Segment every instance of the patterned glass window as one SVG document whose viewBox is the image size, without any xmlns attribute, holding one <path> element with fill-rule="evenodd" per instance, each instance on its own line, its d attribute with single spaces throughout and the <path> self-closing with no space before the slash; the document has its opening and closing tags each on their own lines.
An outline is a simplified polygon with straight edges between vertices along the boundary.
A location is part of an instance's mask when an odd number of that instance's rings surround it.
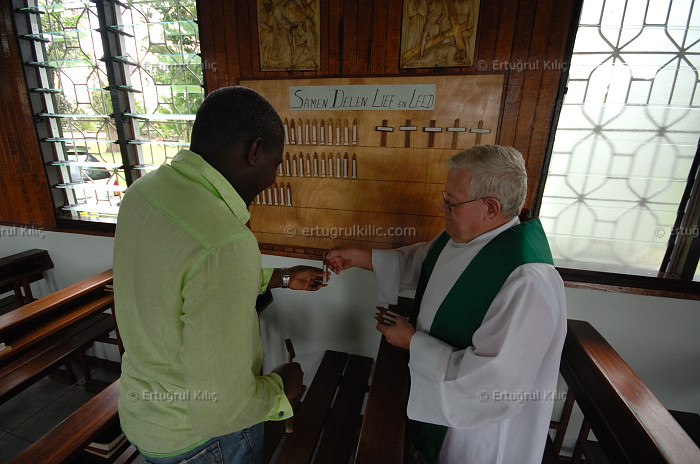
<svg viewBox="0 0 700 464">
<path fill-rule="evenodd" d="M 145 171 L 170 161 L 180 148 L 189 145 L 189 134 L 194 115 L 203 98 L 203 76 L 196 19 L 196 0 L 135 0 L 124 2 L 113 0 L 15 0 L 15 16 L 32 106 L 36 116 L 37 128 L 59 217 L 104 222 L 115 222 L 121 195 L 131 183 Z"/>
<path fill-rule="evenodd" d="M 700 3 L 674 0 L 585 0 L 574 46 L 567 91 L 559 119 L 540 215 L 551 242 L 556 264 L 565 267 L 654 275 L 659 271 L 688 179 L 700 136 L 700 93 L 698 89 L 698 64 L 700 60 Z M 682 230 L 675 233 L 694 233 Z"/>
</svg>

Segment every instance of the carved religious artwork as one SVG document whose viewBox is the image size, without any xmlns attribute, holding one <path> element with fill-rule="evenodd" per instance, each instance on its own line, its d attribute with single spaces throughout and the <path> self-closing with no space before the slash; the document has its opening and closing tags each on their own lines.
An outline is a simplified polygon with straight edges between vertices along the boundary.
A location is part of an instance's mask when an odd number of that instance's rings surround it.
<svg viewBox="0 0 700 464">
<path fill-rule="evenodd" d="M 300 70 L 315 70 L 320 69 L 320 47 L 319 43 L 320 25 L 319 0 L 257 0 L 259 40 L 260 61 L 261 71 Z"/>
<path fill-rule="evenodd" d="M 441 67 L 450 67 L 469 66 L 473 64 L 479 8 L 479 0 L 404 0 L 400 59 L 402 68 Z"/>
</svg>

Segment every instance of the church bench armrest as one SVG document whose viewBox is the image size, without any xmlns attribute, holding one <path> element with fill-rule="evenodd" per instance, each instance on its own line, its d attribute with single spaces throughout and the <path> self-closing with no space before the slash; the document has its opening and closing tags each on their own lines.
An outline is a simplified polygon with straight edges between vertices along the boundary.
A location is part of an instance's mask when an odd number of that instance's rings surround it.
<svg viewBox="0 0 700 464">
<path fill-rule="evenodd" d="M 562 354 L 561 373 L 590 427 L 610 462 L 666 462 L 671 463 L 700 462 L 700 450 L 664 406 L 622 358 L 587 321 L 569 320 L 567 336 Z"/>
</svg>

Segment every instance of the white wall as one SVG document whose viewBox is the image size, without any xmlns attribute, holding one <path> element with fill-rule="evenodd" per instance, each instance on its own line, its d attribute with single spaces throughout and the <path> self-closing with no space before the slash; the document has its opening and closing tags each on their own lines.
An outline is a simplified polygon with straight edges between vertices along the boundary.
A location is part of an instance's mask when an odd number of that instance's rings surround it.
<svg viewBox="0 0 700 464">
<path fill-rule="evenodd" d="M 566 289 L 569 318 L 588 320 L 621 355 L 668 408 L 700 413 L 700 346 L 698 333 L 700 329 L 700 304 L 691 301 L 577 289 Z M 265 368 L 269 370 L 278 363 L 286 361 L 283 338 L 292 338 L 299 363 L 306 372 L 305 383 L 309 384 L 325 350 L 331 349 L 374 357 L 380 340 L 373 317 L 377 290 L 372 273 L 354 269 L 332 277 L 328 287 L 314 293 L 274 289 L 274 303 L 262 314 L 261 327 L 266 355 Z M 48 273 L 48 282 L 32 284 L 36 296 L 41 296 L 105 270 L 111 268 L 113 238 L 39 231 L 24 232 L 16 228 L 0 227 L 0 257 L 33 248 L 47 249 L 56 267 Z M 263 265 L 273 267 L 290 267 L 296 264 L 318 265 L 318 262 L 264 255 Z"/>
<path fill-rule="evenodd" d="M 33 296 L 37 298 L 104 271 L 112 268 L 112 256 L 113 238 L 89 235 L 56 233 L 33 228 L 0 226 L 0 258 L 34 248 L 47 250 L 54 264 L 54 268 L 46 272 L 44 280 L 36 282 L 31 285 Z"/>
</svg>

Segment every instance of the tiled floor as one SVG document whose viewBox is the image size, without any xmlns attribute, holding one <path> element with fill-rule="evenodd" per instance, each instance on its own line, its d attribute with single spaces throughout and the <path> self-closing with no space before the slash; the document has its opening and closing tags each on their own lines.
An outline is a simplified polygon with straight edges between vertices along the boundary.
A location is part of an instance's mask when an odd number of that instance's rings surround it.
<svg viewBox="0 0 700 464">
<path fill-rule="evenodd" d="M 42 379 L 25 390 L 21 393 L 0 406 L 0 464 L 6 464 L 95 395 L 85 390 L 79 366 L 75 365 L 75 371 L 80 377 L 78 383 L 71 385 L 65 385 L 46 378 Z M 91 372 L 96 379 L 112 381 L 116 378 L 118 374 L 104 370 L 98 369 Z M 143 459 L 139 456 L 134 462 L 143 463 Z"/>
</svg>

